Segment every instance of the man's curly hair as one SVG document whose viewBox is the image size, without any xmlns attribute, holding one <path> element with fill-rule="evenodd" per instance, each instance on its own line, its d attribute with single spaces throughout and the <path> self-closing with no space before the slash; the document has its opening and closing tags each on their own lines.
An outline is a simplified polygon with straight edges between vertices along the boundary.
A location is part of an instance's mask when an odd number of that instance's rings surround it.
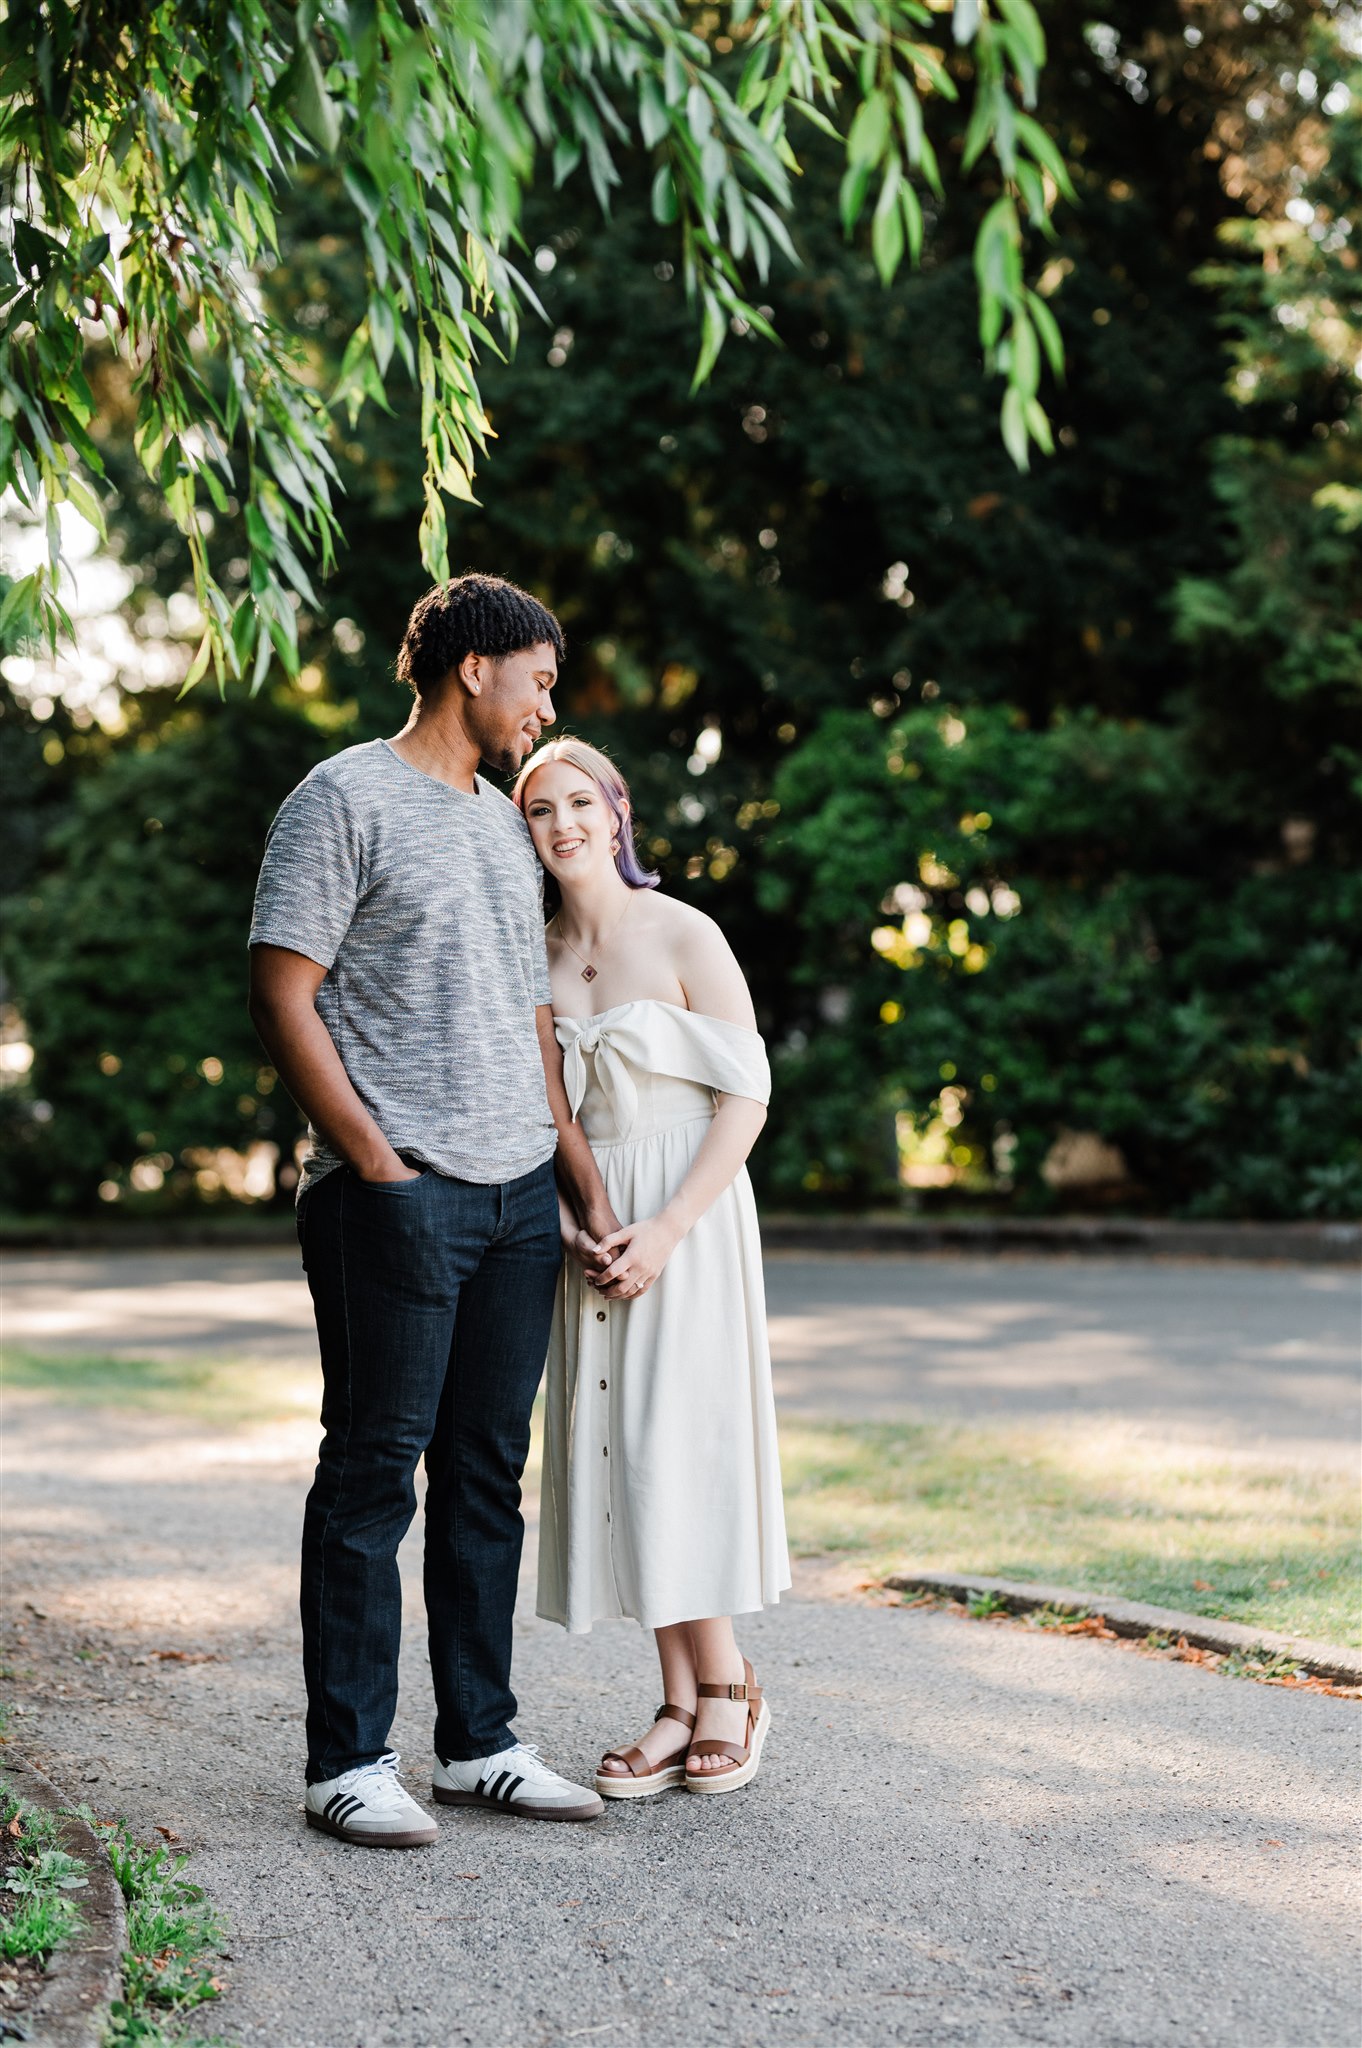
<svg viewBox="0 0 1362 2048">
<path fill-rule="evenodd" d="M 437 686 L 471 653 L 498 658 L 547 642 L 552 645 L 559 660 L 564 659 L 566 642 L 557 617 L 530 594 L 502 577 L 470 572 L 427 591 L 416 604 L 410 616 L 395 668 L 398 679 L 419 693 Z"/>
</svg>

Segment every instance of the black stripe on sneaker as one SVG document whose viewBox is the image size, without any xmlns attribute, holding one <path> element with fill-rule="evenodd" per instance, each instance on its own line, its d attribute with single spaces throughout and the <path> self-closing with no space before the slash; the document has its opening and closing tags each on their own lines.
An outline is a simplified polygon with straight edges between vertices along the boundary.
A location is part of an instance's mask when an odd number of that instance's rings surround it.
<svg viewBox="0 0 1362 2048">
<path fill-rule="evenodd" d="M 510 1774 L 504 1770 L 499 1773 L 494 1781 L 484 1780 L 481 1788 L 484 1795 L 490 1799 L 500 1798 L 502 1794 L 502 1788 Z"/>
<path fill-rule="evenodd" d="M 345 1826 L 356 1811 L 362 1811 L 364 1804 L 362 1800 L 352 1795 L 346 1795 L 343 1799 L 338 1795 L 339 1805 L 333 1800 L 334 1812 L 328 1807 L 327 1817 L 331 1819 L 336 1826 Z"/>
<path fill-rule="evenodd" d="M 344 1803 L 348 1795 L 338 1791 L 327 1802 L 324 1808 L 324 1817 L 334 1820 L 336 1816 L 336 1809 Z"/>
<path fill-rule="evenodd" d="M 504 1803 L 511 1804 L 515 1793 L 524 1782 L 522 1777 L 517 1776 L 511 1779 L 499 1796 Z"/>
</svg>

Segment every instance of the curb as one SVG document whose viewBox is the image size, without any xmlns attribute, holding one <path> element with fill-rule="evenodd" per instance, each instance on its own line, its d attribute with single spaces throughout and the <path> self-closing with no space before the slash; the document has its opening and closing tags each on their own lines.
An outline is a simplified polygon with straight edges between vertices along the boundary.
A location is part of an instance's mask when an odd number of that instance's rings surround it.
<svg viewBox="0 0 1362 2048">
<path fill-rule="evenodd" d="M 33 2038 L 47 2048 L 100 2048 L 112 2003 L 121 1993 L 121 1966 L 126 1930 L 124 1899 L 103 1846 L 86 1823 L 70 1811 L 69 1802 L 41 1772 L 21 1758 L 7 1752 L 0 1759 L 0 1773 L 14 1791 L 35 1807 L 64 1817 L 65 1847 L 87 1866 L 88 1884 L 80 1895 L 81 1931 L 50 1955 L 38 2004 L 32 2009 Z"/>
<path fill-rule="evenodd" d="M 1204 1222 L 1122 1217 L 1037 1217 L 963 1216 L 939 1219 L 884 1211 L 862 1215 L 809 1216 L 785 1212 L 762 1213 L 759 1222 L 765 1249 L 780 1252 L 1008 1255 L 1014 1253 L 1196 1259 L 1362 1266 L 1362 1222 Z M 192 1219 L 111 1225 L 79 1221 L 0 1226 L 0 1251 L 23 1252 L 193 1249 L 252 1250 L 296 1249 L 296 1229 L 291 1215 L 265 1221 L 212 1223 Z"/>
<path fill-rule="evenodd" d="M 1141 1638 L 1156 1630 L 1187 1641 L 1190 1646 L 1226 1654 L 1257 1651 L 1292 1659 L 1312 1676 L 1351 1686 L 1362 1684 L 1362 1651 L 1259 1630 L 1231 1622 L 1220 1622 L 1151 1605 L 1078 1592 L 1072 1589 L 984 1577 L 924 1571 L 887 1577 L 880 1583 L 896 1591 L 934 1593 L 965 1601 L 980 1594 L 994 1594 L 1011 1613 L 1022 1614 L 1045 1608 L 1077 1614 L 1099 1614 L 1117 1635 Z"/>
<path fill-rule="evenodd" d="M 1347 1222 L 1201 1222 L 1154 1219 L 1078 1217 L 1065 1218 L 963 1217 L 935 1219 L 887 1214 L 852 1217 L 806 1218 L 785 1213 L 761 1217 L 762 1243 L 767 1250 L 818 1252 L 936 1253 L 1090 1255 L 1318 1264 L 1362 1264 L 1362 1224 Z"/>
</svg>

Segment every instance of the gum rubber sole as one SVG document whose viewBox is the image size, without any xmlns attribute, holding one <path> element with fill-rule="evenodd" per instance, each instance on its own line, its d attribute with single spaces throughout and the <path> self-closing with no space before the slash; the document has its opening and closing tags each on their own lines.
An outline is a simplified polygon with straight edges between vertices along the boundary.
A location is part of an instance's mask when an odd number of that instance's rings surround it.
<svg viewBox="0 0 1362 2048">
<path fill-rule="evenodd" d="M 676 1765 L 650 1774 L 642 1778 L 598 1772 L 595 1777 L 596 1790 L 603 1799 L 630 1799 L 656 1795 L 666 1790 L 684 1788 L 686 1780 L 685 1765 Z"/>
<path fill-rule="evenodd" d="M 307 1825 L 336 1839 L 359 1846 L 394 1849 L 430 1846 L 438 1839 L 438 1830 L 432 1822 L 427 1829 L 382 1833 L 353 1831 L 329 1821 L 324 1815 L 305 1809 L 305 1819 Z"/>
<path fill-rule="evenodd" d="M 511 1817 L 556 1822 L 588 1822 L 597 1818 L 603 1809 L 598 1799 L 577 1808 L 554 1808 L 519 1802 L 513 1804 L 478 1793 L 444 1788 L 433 1784 L 432 1797 L 436 1803 L 450 1806 L 473 1807 Z"/>
<path fill-rule="evenodd" d="M 751 1753 L 745 1762 L 732 1771 L 686 1775 L 686 1792 L 704 1796 L 717 1796 L 737 1790 L 751 1781 L 758 1772 L 762 1750 L 771 1719 L 769 1708 L 763 1699 L 751 1746 Z"/>
</svg>

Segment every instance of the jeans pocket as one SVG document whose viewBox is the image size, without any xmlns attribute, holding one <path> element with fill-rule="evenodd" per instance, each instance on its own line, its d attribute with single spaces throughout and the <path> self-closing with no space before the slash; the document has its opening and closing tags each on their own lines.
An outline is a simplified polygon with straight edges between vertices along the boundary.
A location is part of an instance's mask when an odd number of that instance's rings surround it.
<svg viewBox="0 0 1362 2048">
<path fill-rule="evenodd" d="M 350 1169 L 353 1180 L 362 1188 L 383 1194 L 403 1194 L 409 1191 L 418 1189 L 431 1178 L 432 1170 L 427 1167 L 422 1169 L 412 1178 L 390 1181 L 372 1181 L 364 1178 Z"/>
</svg>

